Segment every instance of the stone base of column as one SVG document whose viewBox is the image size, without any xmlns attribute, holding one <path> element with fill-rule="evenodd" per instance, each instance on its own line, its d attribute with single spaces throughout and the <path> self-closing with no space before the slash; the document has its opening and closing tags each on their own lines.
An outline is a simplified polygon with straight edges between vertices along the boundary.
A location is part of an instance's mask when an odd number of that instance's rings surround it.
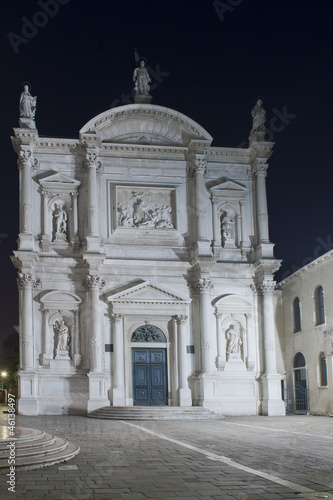
<svg viewBox="0 0 333 500">
<path fill-rule="evenodd" d="M 96 253 L 100 253 L 101 251 L 100 242 L 100 238 L 97 236 L 87 236 L 86 239 L 86 252 Z"/>
<path fill-rule="evenodd" d="M 107 377 L 104 373 L 96 372 L 88 372 L 89 384 L 89 399 L 87 405 L 87 411 L 88 413 L 100 408 L 107 406 L 110 406 L 110 402 L 108 398 L 107 399 L 106 382 Z"/>
<path fill-rule="evenodd" d="M 30 233 L 21 233 L 19 234 L 18 243 L 18 250 L 25 250 L 34 251 L 35 249 L 35 243 L 33 235 Z"/>
<path fill-rule="evenodd" d="M 281 394 L 281 375 L 272 373 L 274 374 L 265 374 L 261 377 L 262 389 L 262 415 L 271 416 L 284 416 L 286 412 L 285 411 L 285 404 L 282 399 Z"/>
<path fill-rule="evenodd" d="M 192 406 L 192 395 L 191 391 L 188 387 L 186 388 L 179 388 L 178 392 L 179 400 L 179 406 Z"/>
<path fill-rule="evenodd" d="M 200 240 L 196 242 L 195 247 L 195 254 L 198 256 L 207 256 L 211 257 L 212 255 L 211 241 L 205 240 L 207 241 Z"/>
<path fill-rule="evenodd" d="M 126 406 L 125 401 L 124 389 L 122 388 L 113 388 L 112 395 L 112 405 L 115 406 Z"/>
<path fill-rule="evenodd" d="M 37 395 L 37 374 L 33 372 L 25 372 L 21 371 L 18 373 L 19 381 L 19 399 L 17 400 L 17 404 L 18 414 L 23 415 L 29 415 L 34 416 L 39 414 L 39 409 Z"/>
</svg>

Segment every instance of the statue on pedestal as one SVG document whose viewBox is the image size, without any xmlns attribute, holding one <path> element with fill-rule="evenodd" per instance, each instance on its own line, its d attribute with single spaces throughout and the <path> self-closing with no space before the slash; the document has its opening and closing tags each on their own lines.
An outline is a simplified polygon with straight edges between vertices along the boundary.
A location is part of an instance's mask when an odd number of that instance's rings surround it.
<svg viewBox="0 0 333 500">
<path fill-rule="evenodd" d="M 21 118 L 25 118 L 34 119 L 35 118 L 37 97 L 32 97 L 29 90 L 29 85 L 25 83 L 24 88 L 24 89 L 20 96 L 20 116 Z"/>
<path fill-rule="evenodd" d="M 135 90 L 136 94 L 147 95 L 149 95 L 150 88 L 149 84 L 151 81 L 151 79 L 147 70 L 144 59 L 141 59 L 139 65 L 134 71 L 133 78 L 134 83 L 135 81 Z"/>
<path fill-rule="evenodd" d="M 232 354 L 236 354 L 239 358 L 240 357 L 241 351 L 242 340 L 240 337 L 239 326 L 236 324 L 231 324 L 227 330 L 226 331 L 226 337 L 228 341 L 227 348 L 227 353 L 228 355 Z"/>
<path fill-rule="evenodd" d="M 67 214 L 62 203 L 56 203 L 55 206 L 53 214 L 54 230 L 54 236 L 53 240 L 57 239 L 58 236 L 62 239 L 66 239 L 67 237 Z"/>
<path fill-rule="evenodd" d="M 257 140 L 261 141 L 265 140 L 266 130 L 265 124 L 266 120 L 266 112 L 263 106 L 263 101 L 259 98 L 256 103 L 252 110 L 251 114 L 253 119 L 253 124 L 252 129 L 250 133 L 250 140 Z"/>
<path fill-rule="evenodd" d="M 55 322 L 54 326 L 54 330 L 57 335 L 56 344 L 56 351 L 68 351 L 69 349 L 69 330 L 67 326 L 65 324 L 63 319 Z"/>
</svg>

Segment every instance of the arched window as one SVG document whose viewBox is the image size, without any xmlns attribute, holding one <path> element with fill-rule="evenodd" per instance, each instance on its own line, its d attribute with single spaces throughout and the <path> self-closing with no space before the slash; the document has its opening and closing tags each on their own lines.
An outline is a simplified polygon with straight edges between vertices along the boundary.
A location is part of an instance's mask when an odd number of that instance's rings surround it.
<svg viewBox="0 0 333 500">
<path fill-rule="evenodd" d="M 131 342 L 160 342 L 164 343 L 167 341 L 165 336 L 161 329 L 153 325 L 145 325 L 136 329 L 132 336 Z"/>
<path fill-rule="evenodd" d="M 327 382 L 327 367 L 326 356 L 325 352 L 321 352 L 319 358 L 319 371 L 320 385 L 321 387 L 325 387 L 328 385 Z"/>
<path fill-rule="evenodd" d="M 316 287 L 314 294 L 315 316 L 315 326 L 320 325 L 325 323 L 325 315 L 324 300 L 324 296 L 323 287 L 320 285 Z"/>
<path fill-rule="evenodd" d="M 293 312 L 293 333 L 296 333 L 301 331 L 301 318 L 300 301 L 299 297 L 295 297 L 293 300 L 292 306 Z"/>
<path fill-rule="evenodd" d="M 299 352 L 295 355 L 294 360 L 294 369 L 296 369 L 300 368 L 305 367 L 306 363 L 305 364 L 305 359 L 302 353 Z"/>
</svg>

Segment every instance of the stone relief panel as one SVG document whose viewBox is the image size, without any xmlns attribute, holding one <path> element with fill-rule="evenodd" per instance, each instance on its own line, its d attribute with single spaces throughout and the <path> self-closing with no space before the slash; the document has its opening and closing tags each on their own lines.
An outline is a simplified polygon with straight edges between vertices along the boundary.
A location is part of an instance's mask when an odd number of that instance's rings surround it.
<svg viewBox="0 0 333 500">
<path fill-rule="evenodd" d="M 166 343 L 166 338 L 164 334 L 161 329 L 153 325 L 146 325 L 140 327 L 136 329 L 132 336 L 131 341 L 134 342 L 161 342 Z"/>
<path fill-rule="evenodd" d="M 174 190 L 169 188 L 145 188 L 117 187 L 117 228 L 124 228 L 155 229 L 170 230 L 175 228 L 175 213 Z"/>
</svg>

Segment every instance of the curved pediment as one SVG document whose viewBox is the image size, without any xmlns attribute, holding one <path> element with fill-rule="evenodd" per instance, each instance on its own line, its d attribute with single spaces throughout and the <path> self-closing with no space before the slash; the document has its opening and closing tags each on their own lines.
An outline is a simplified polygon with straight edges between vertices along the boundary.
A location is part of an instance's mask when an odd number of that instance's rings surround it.
<svg viewBox="0 0 333 500">
<path fill-rule="evenodd" d="M 80 131 L 80 137 L 84 134 L 96 134 L 103 142 L 110 143 L 137 144 L 144 144 L 174 146 L 188 146 L 191 140 L 198 140 L 213 141 L 209 133 L 194 121 L 183 114 L 168 108 L 160 106 L 147 104 L 133 104 L 121 106 L 105 111 L 88 122 Z"/>
</svg>

